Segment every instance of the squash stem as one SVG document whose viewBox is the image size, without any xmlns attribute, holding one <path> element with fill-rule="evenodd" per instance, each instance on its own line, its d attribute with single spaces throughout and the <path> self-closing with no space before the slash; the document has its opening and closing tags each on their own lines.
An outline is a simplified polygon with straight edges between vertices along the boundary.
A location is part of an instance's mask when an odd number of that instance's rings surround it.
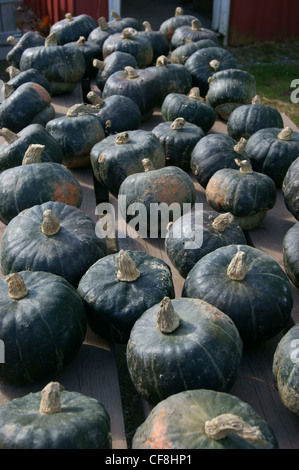
<svg viewBox="0 0 299 470">
<path fill-rule="evenodd" d="M 136 266 L 133 260 L 127 252 L 121 249 L 117 256 L 117 266 L 118 264 L 117 278 L 119 281 L 132 282 L 136 280 L 140 277 L 140 273 L 136 267 Z"/>
<path fill-rule="evenodd" d="M 2 128 L 1 130 L 0 128 L 0 136 L 4 137 L 5 141 L 9 144 L 11 144 L 16 141 L 19 137 L 18 135 L 6 128 Z"/>
<path fill-rule="evenodd" d="M 29 145 L 25 153 L 22 161 L 22 165 L 25 165 L 35 163 L 39 163 L 42 161 L 41 158 L 42 153 L 45 148 L 45 145 L 37 144 L 33 144 Z"/>
<path fill-rule="evenodd" d="M 39 411 L 42 414 L 51 414 L 56 413 L 61 411 L 61 404 L 60 395 L 63 388 L 58 382 L 49 382 L 44 388 L 41 392 L 41 399 Z"/>
<path fill-rule="evenodd" d="M 49 209 L 43 212 L 43 221 L 41 225 L 41 229 L 44 234 L 48 236 L 54 235 L 58 233 L 60 229 L 60 225 L 59 220 L 52 211 L 53 210 Z"/>
<path fill-rule="evenodd" d="M 8 287 L 8 295 L 10 299 L 15 300 L 19 300 L 26 296 L 28 294 L 28 290 L 26 285 L 22 277 L 19 273 L 13 273 L 6 276 L 5 279 L 7 283 Z"/>
<path fill-rule="evenodd" d="M 247 269 L 247 268 L 244 261 L 245 256 L 245 252 L 239 252 L 236 253 L 236 254 L 231 261 L 227 269 L 227 274 L 230 279 L 239 281 L 244 279 L 246 277 Z"/>
<path fill-rule="evenodd" d="M 262 434 L 257 426 L 252 426 L 247 423 L 240 417 L 236 415 L 229 413 L 219 415 L 211 420 L 205 422 L 205 432 L 211 439 L 216 440 L 224 439 L 229 433 L 233 433 L 237 435 L 248 442 L 256 444 L 266 444 L 266 442 L 263 438 Z"/>
<path fill-rule="evenodd" d="M 180 323 L 180 319 L 179 315 L 175 312 L 170 297 L 164 297 L 160 303 L 160 304 L 157 316 L 157 327 L 161 333 L 168 334 L 173 332 L 179 327 Z"/>
<path fill-rule="evenodd" d="M 214 219 L 212 223 L 213 228 L 219 232 L 223 232 L 232 224 L 234 220 L 234 216 L 230 213 L 229 212 L 227 213 L 221 214 Z"/>
</svg>

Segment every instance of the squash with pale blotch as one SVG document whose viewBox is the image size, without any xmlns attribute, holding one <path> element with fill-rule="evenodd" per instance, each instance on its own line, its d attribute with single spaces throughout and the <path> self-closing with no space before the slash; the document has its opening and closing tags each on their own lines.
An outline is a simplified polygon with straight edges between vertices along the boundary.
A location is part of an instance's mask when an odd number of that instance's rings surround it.
<svg viewBox="0 0 299 470">
<path fill-rule="evenodd" d="M 263 420 L 249 404 L 230 394 L 211 390 L 187 390 L 171 396 L 156 405 L 145 420 L 137 429 L 133 437 L 132 449 L 215 449 L 278 449 L 278 442 L 271 426 Z"/>
</svg>

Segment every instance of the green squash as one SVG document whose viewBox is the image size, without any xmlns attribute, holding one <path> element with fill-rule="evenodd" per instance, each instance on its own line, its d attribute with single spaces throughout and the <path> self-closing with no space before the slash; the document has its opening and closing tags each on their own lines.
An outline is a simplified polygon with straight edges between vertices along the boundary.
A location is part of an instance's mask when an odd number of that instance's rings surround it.
<svg viewBox="0 0 299 470">
<path fill-rule="evenodd" d="M 124 131 L 138 130 L 141 122 L 141 113 L 137 104 L 129 97 L 122 95 L 113 95 L 109 96 L 104 99 L 95 92 L 93 91 L 89 91 L 86 97 L 91 103 L 99 108 L 96 115 L 100 118 L 106 137 L 113 134 L 114 135 Z"/>
<path fill-rule="evenodd" d="M 166 165 L 171 165 L 179 167 L 186 171 L 190 170 L 190 163 L 192 151 L 200 139 L 205 136 L 205 132 L 201 128 L 194 124 L 189 122 L 186 122 L 184 118 L 176 118 L 173 122 L 167 121 L 159 124 L 152 129 L 152 133 L 156 136 L 164 150 L 166 161 Z"/>
<path fill-rule="evenodd" d="M 299 323 L 291 328 L 282 338 L 279 342 L 274 354 L 272 367 L 273 375 L 273 380 L 283 403 L 289 410 L 299 416 Z"/>
<path fill-rule="evenodd" d="M 124 28 L 126 28 L 130 27 L 136 29 L 137 31 L 141 31 L 142 29 L 142 25 L 140 21 L 137 18 L 133 17 L 121 17 L 115 10 L 111 10 L 111 16 L 114 18 L 107 23 L 109 27 L 116 29 L 121 32 Z"/>
<path fill-rule="evenodd" d="M 298 249 L 299 245 L 299 223 L 296 223 L 288 230 L 283 239 L 282 245 L 283 255 L 283 261 L 285 270 L 289 278 L 295 286 L 299 289 L 299 253 Z"/>
<path fill-rule="evenodd" d="M 167 39 L 164 34 L 159 31 L 154 31 L 151 26 L 151 24 L 147 21 L 143 21 L 142 26 L 143 24 L 144 30 L 139 31 L 139 35 L 143 35 L 148 38 L 151 44 L 153 51 L 153 58 L 152 63 L 155 63 L 159 56 L 168 56 L 170 49 L 170 45 Z"/>
<path fill-rule="evenodd" d="M 167 40 L 170 42 L 175 30 L 179 27 L 183 25 L 191 25 L 192 20 L 196 19 L 197 18 L 193 15 L 188 14 L 184 14 L 184 11 L 182 7 L 176 7 L 174 14 L 175 15 L 165 20 L 160 24 L 159 31 L 166 36 Z"/>
<path fill-rule="evenodd" d="M 278 188 L 282 187 L 283 180 L 289 167 L 297 158 L 299 154 L 299 132 L 294 131 L 289 127 L 285 127 L 283 130 L 279 128 L 272 128 L 262 129 L 258 131 L 249 138 L 247 143 L 246 150 L 247 153 L 250 158 L 254 171 L 260 172 L 265 174 L 272 178 Z"/>
<path fill-rule="evenodd" d="M 197 180 L 204 189 L 207 185 L 211 177 L 220 169 L 228 168 L 237 169 L 238 166 L 235 160 L 240 159 L 250 161 L 246 151 L 247 140 L 241 139 L 239 143 L 229 136 L 225 134 L 217 133 L 213 134 L 213 133 L 203 137 L 196 145 L 193 150 L 191 156 L 191 168 L 194 175 Z"/>
<path fill-rule="evenodd" d="M 206 39 L 212 40 L 218 46 L 218 37 L 216 33 L 210 29 L 202 27 L 200 22 L 197 18 L 191 21 L 191 25 L 183 25 L 179 27 L 175 30 L 170 42 L 172 51 L 184 44 L 184 39 L 187 38 L 194 42 L 201 40 Z"/>
<path fill-rule="evenodd" d="M 107 37 L 103 44 L 102 49 L 103 58 L 105 59 L 108 55 L 117 50 L 131 54 L 136 60 L 137 64 L 139 68 L 144 68 L 148 66 L 152 63 L 153 57 L 153 51 L 151 43 L 149 39 L 145 36 L 139 34 L 137 30 L 131 27 L 125 27 L 121 32 L 112 34 Z"/>
<path fill-rule="evenodd" d="M 226 121 L 227 121 L 232 111 L 239 106 L 251 103 L 255 95 L 256 97 L 256 81 L 254 76 L 246 71 L 237 69 L 237 67 L 226 67 L 226 70 L 218 69 L 210 78 L 208 91 L 206 95 L 206 103 L 213 107 L 219 117 Z"/>
<path fill-rule="evenodd" d="M 69 46 L 73 46 L 74 48 L 78 48 L 81 52 L 84 58 L 85 62 L 85 72 L 82 78 L 86 78 L 91 79 L 95 77 L 97 73 L 97 68 L 96 70 L 93 64 L 93 60 L 97 59 L 100 60 L 102 56 L 102 48 L 97 44 L 93 42 L 88 42 L 84 36 L 80 36 L 77 41 L 68 43 Z"/>
<path fill-rule="evenodd" d="M 139 129 L 139 130 L 124 132 L 109 136 L 100 142 L 94 145 L 90 153 L 90 159 L 94 175 L 96 179 L 113 193 L 118 193 L 120 186 L 127 176 L 136 173 L 145 171 L 141 161 L 145 158 L 149 158 L 156 169 L 165 167 L 165 153 L 157 137 L 151 132 Z"/>
<path fill-rule="evenodd" d="M 197 41 L 193 42 L 193 41 L 187 38 L 183 38 L 183 44 L 171 52 L 170 61 L 172 63 L 179 63 L 184 65 L 187 59 L 195 52 L 200 49 L 207 47 L 215 47 L 217 44 L 210 39 L 201 39 Z"/>
<path fill-rule="evenodd" d="M 187 121 L 194 124 L 203 129 L 203 131 L 207 133 L 214 125 L 216 118 L 216 113 L 212 107 L 203 102 L 200 96 L 200 92 L 198 87 L 193 87 L 188 94 L 176 93 L 169 93 L 162 102 L 161 109 L 161 113 L 164 121 L 173 121 L 177 118 L 181 117 Z"/>
<path fill-rule="evenodd" d="M 97 23 L 94 18 L 88 15 L 84 14 L 74 16 L 70 13 L 66 13 L 64 18 L 56 22 L 51 26 L 50 30 L 50 34 L 54 32 L 57 38 L 57 44 L 60 45 L 77 41 L 80 36 L 88 37 L 92 30 L 97 27 Z"/>
<path fill-rule="evenodd" d="M 90 43 L 94 43 L 101 47 L 101 53 L 100 60 L 104 59 L 103 58 L 102 51 L 102 47 L 105 40 L 108 36 L 115 33 L 115 32 L 119 32 L 121 29 L 117 26 L 115 27 L 110 24 L 109 26 L 105 18 L 105 17 L 101 17 L 97 19 L 98 27 L 94 28 L 89 34 L 86 40 Z"/>
<path fill-rule="evenodd" d="M 24 83 L 30 82 L 37 83 L 47 90 L 47 91 L 51 96 L 51 86 L 48 80 L 37 70 L 33 68 L 26 70 L 22 72 L 18 69 L 14 67 L 10 66 L 6 70 L 9 74 L 10 79 L 4 84 L 4 97 L 6 98 L 15 90 Z"/>
<path fill-rule="evenodd" d="M 141 161 L 146 171 L 138 173 L 127 176 L 119 188 L 118 201 L 120 213 L 126 222 L 133 228 L 138 224 L 140 233 L 145 234 L 147 228 L 153 238 L 164 235 L 169 222 L 191 209 L 195 202 L 196 196 L 195 188 L 193 182 L 188 174 L 180 168 L 175 166 L 170 166 L 159 169 L 155 169 L 149 159 L 145 159 Z M 136 217 L 136 211 L 138 211 L 138 215 Z"/>
<path fill-rule="evenodd" d="M 59 45 L 57 41 L 57 37 L 55 31 L 45 39 L 45 45 L 26 49 L 21 56 L 20 65 L 20 70 L 24 71 L 30 68 L 35 68 L 47 78 L 51 85 L 51 92 L 52 96 L 72 92 L 84 76 L 86 69 L 86 63 L 83 54 L 80 49 L 69 44 Z"/>
<path fill-rule="evenodd" d="M 260 250 L 247 245 L 236 245 L 232 244 L 217 249 L 201 258 L 190 272 L 184 284 L 182 296 L 202 299 L 218 308 L 228 315 L 237 327 L 244 344 L 247 347 L 263 342 L 275 336 L 285 328 L 291 317 L 293 298 L 291 285 L 286 274 L 274 259 Z"/>
<path fill-rule="evenodd" d="M 49 121 L 46 126 L 46 129 L 58 143 L 63 152 L 63 164 L 68 168 L 80 168 L 90 166 L 90 151 L 95 144 L 105 138 L 105 134 L 101 120 L 97 114 L 98 109 L 84 103 L 75 105 L 70 108 L 65 116 L 58 117 Z"/>
<path fill-rule="evenodd" d="M 238 141 L 242 137 L 246 139 L 258 131 L 265 128 L 283 128 L 283 120 L 279 111 L 275 108 L 261 103 L 260 97 L 257 94 L 253 99 L 251 104 L 242 105 L 234 109 L 230 115 L 227 122 L 227 133 L 233 138 Z"/>
<path fill-rule="evenodd" d="M 14 67 L 19 68 L 20 64 L 20 60 L 24 50 L 30 47 L 44 46 L 45 42 L 45 37 L 40 34 L 41 33 L 30 31 L 26 31 L 18 40 L 13 36 L 9 36 L 6 40 L 12 48 L 6 55 L 6 60 L 9 65 Z"/>
<path fill-rule="evenodd" d="M 86 314 L 83 302 L 73 286 L 62 277 L 46 272 L 34 272 L 26 270 L 18 273 L 13 273 L 0 280 L 0 336 L 5 345 L 5 362 L 0 364 L 0 376 L 4 381 L 17 385 L 37 382 L 43 379 L 48 379 L 62 371 L 75 357 L 84 340 L 86 329 Z"/>
<path fill-rule="evenodd" d="M 171 396 L 157 404 L 143 423 L 137 429 L 133 437 L 132 449 L 203 449 L 207 450 L 228 449 L 278 449 L 278 443 L 272 427 L 261 418 L 251 406 L 238 398 L 227 393 L 208 390 L 187 390 Z"/>
<path fill-rule="evenodd" d="M 39 84 L 32 82 L 25 82 L 9 95 L 0 105 L 0 128 L 7 128 L 13 132 L 18 133 L 27 126 L 31 124 L 37 123 L 45 126 L 48 121 L 54 118 L 55 114 L 55 110 L 51 102 L 51 97 L 47 90 Z"/>
<path fill-rule="evenodd" d="M 127 364 L 131 379 L 140 395 L 153 405 L 173 394 L 186 390 L 191 390 L 204 388 L 220 391 L 229 391 L 236 379 L 242 358 L 243 346 L 239 334 L 233 322 L 218 309 L 199 299 L 191 299 L 177 298 L 173 300 L 165 297 L 161 302 L 146 310 L 136 322 L 132 329 L 126 352 Z"/>
<path fill-rule="evenodd" d="M 299 220 L 299 155 L 289 167 L 283 180 L 282 187 L 282 191 L 286 207 L 297 220 Z"/>
<path fill-rule="evenodd" d="M 94 60 L 93 65 L 96 70 L 96 74 L 95 81 L 100 91 L 103 89 L 107 80 L 114 72 L 121 71 L 127 66 L 137 69 L 138 68 L 137 63 L 135 57 L 130 54 L 126 52 L 119 51 L 115 51 L 110 54 L 103 60 Z"/>
<path fill-rule="evenodd" d="M 76 177 L 66 168 L 60 164 L 53 162 L 41 162 L 41 155 L 44 150 L 44 146 L 37 144 L 32 144 L 25 153 L 22 165 L 8 169 L 0 173 L 0 191 L 1 195 L 0 204 L 0 221 L 7 224 L 22 211 L 35 205 L 50 201 L 59 201 L 76 207 L 80 207 L 82 200 L 82 189 Z"/>
<path fill-rule="evenodd" d="M 237 68 L 237 60 L 230 52 L 217 46 L 200 49 L 193 53 L 185 62 L 185 66 L 192 76 L 193 82 L 193 86 L 200 88 L 200 94 L 202 97 L 206 97 L 212 82 L 209 81 L 210 77 L 219 72 L 228 69 L 232 70 Z M 214 103 L 212 103 L 206 99 L 206 102 L 214 108 Z"/>
<path fill-rule="evenodd" d="M 276 202 L 277 194 L 275 184 L 271 178 L 266 175 L 259 173 L 253 171 L 250 163 L 246 160 L 236 160 L 236 163 L 240 166 L 239 170 L 231 168 L 226 168 L 216 171 L 210 178 L 206 187 L 206 199 L 211 208 L 218 212 L 222 213 L 229 212 L 233 214 L 237 223 L 244 230 L 251 230 L 259 226 L 267 215 L 268 210 L 272 209 Z"/>
<path fill-rule="evenodd" d="M 234 221 L 234 217 L 228 213 L 219 215 L 212 211 L 202 211 L 201 213 L 193 211 L 184 215 L 169 226 L 165 239 L 165 251 L 171 262 L 183 278 L 186 278 L 189 272 L 202 257 L 220 247 L 231 244 L 247 244 L 246 239 L 244 234 L 240 227 Z"/>
<path fill-rule="evenodd" d="M 90 267 L 79 283 L 78 292 L 82 299 L 86 308 L 88 321 L 92 330 L 104 337 L 118 343 L 127 343 L 132 328 L 138 318 L 142 315 L 144 311 L 160 301 L 166 296 L 173 298 L 175 294 L 170 267 L 164 261 L 140 251 L 122 250 L 118 253 L 110 255 L 103 258 Z"/>
<path fill-rule="evenodd" d="M 52 161 L 58 163 L 62 163 L 63 157 L 63 153 L 58 143 L 44 127 L 40 124 L 30 124 L 22 129 L 17 135 L 5 127 L 0 130 L 0 135 L 6 140 L 0 147 L 0 171 L 2 171 L 22 164 L 24 155 L 29 145 L 34 144 L 44 145 L 45 148 L 41 156 L 41 161 Z"/>
<path fill-rule="evenodd" d="M 4 275 L 25 270 L 50 272 L 62 276 L 72 284 L 76 286 L 83 275 L 92 264 L 102 257 L 107 255 L 107 247 L 104 239 L 96 235 L 94 221 L 78 208 L 56 201 L 48 201 L 48 202 L 34 206 L 21 212 L 8 223 L 2 238 L 0 253 L 1 268 Z"/>
<path fill-rule="evenodd" d="M 31 393 L 24 396 L 2 406 L 0 410 L 0 449 L 107 449 L 111 449 L 110 417 L 104 406 L 98 400 L 80 393 L 66 390 L 57 382 L 50 382 L 39 392 Z"/>
</svg>

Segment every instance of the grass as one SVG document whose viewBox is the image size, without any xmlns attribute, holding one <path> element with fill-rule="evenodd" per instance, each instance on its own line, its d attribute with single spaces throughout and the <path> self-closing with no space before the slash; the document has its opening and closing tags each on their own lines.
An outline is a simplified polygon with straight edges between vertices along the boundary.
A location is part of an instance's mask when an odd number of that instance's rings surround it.
<svg viewBox="0 0 299 470">
<path fill-rule="evenodd" d="M 257 93 L 261 98 L 262 103 L 271 106 L 288 115 L 288 116 L 299 128 L 299 103 L 292 103 L 291 98 L 291 94 L 296 89 L 291 87 L 291 82 L 295 79 L 299 80 L 299 62 L 289 62 L 287 63 L 269 63 L 244 65 L 242 68 L 255 76 L 257 87 Z"/>
</svg>

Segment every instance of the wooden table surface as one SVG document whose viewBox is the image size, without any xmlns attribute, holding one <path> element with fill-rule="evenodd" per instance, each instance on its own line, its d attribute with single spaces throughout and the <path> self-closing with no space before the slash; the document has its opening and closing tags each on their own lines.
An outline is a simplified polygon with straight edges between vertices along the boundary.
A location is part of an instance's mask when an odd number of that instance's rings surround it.
<svg viewBox="0 0 299 470">
<path fill-rule="evenodd" d="M 121 397 L 116 360 L 113 346 L 88 330 L 85 341 L 75 359 L 55 380 L 59 380 L 66 389 L 80 392 L 98 399 L 103 403 L 110 415 L 113 449 L 123 449 L 127 448 Z M 282 333 L 271 340 L 249 351 L 245 351 L 237 380 L 230 392 L 252 406 L 261 417 L 271 425 L 276 435 L 280 449 L 299 449 L 299 418 L 285 408 L 274 386 L 272 376 L 272 364 L 274 352 Z M 297 222 L 293 216 L 286 209 L 281 191 L 278 191 L 276 205 L 268 213 L 260 227 L 247 233 L 249 244 L 269 254 L 283 267 L 281 246 L 283 237 L 289 228 Z M 116 224 L 115 240 L 110 240 L 110 253 L 120 249 L 132 249 L 144 251 L 167 262 L 172 270 L 176 296 L 180 298 L 184 280 L 172 265 L 165 252 L 163 239 L 130 238 L 130 229 L 126 238 L 119 238 L 118 228 Z M 96 222 L 98 217 L 95 210 L 97 204 L 103 200 L 103 189 L 94 180 L 91 168 L 72 170 L 83 188 L 83 200 L 81 208 Z M 34 386 L 16 387 L 0 382 L 0 405 L 31 391 L 40 390 L 43 384 L 35 384 Z M 64 115 L 73 104 L 82 102 L 81 88 L 79 85 L 72 94 L 54 97 L 53 102 L 57 115 Z M 157 108 L 151 119 L 141 125 L 141 129 L 150 130 L 162 121 L 160 110 Z M 205 198 L 205 191 L 190 173 L 195 185 L 197 194 L 196 202 L 202 202 L 204 209 L 210 210 Z M 292 318 L 294 323 L 299 323 L 299 290 L 293 287 L 294 303 Z M 217 120 L 210 132 L 226 133 L 226 123 Z M 299 129 L 283 114 L 284 123 L 299 132 Z M 117 208 L 117 199 L 109 193 L 109 202 Z M 0 238 L 6 226 L 0 223 Z M 150 407 L 145 404 L 145 413 L 150 412 Z M 141 421 L 145 418 L 140 416 Z"/>
</svg>

